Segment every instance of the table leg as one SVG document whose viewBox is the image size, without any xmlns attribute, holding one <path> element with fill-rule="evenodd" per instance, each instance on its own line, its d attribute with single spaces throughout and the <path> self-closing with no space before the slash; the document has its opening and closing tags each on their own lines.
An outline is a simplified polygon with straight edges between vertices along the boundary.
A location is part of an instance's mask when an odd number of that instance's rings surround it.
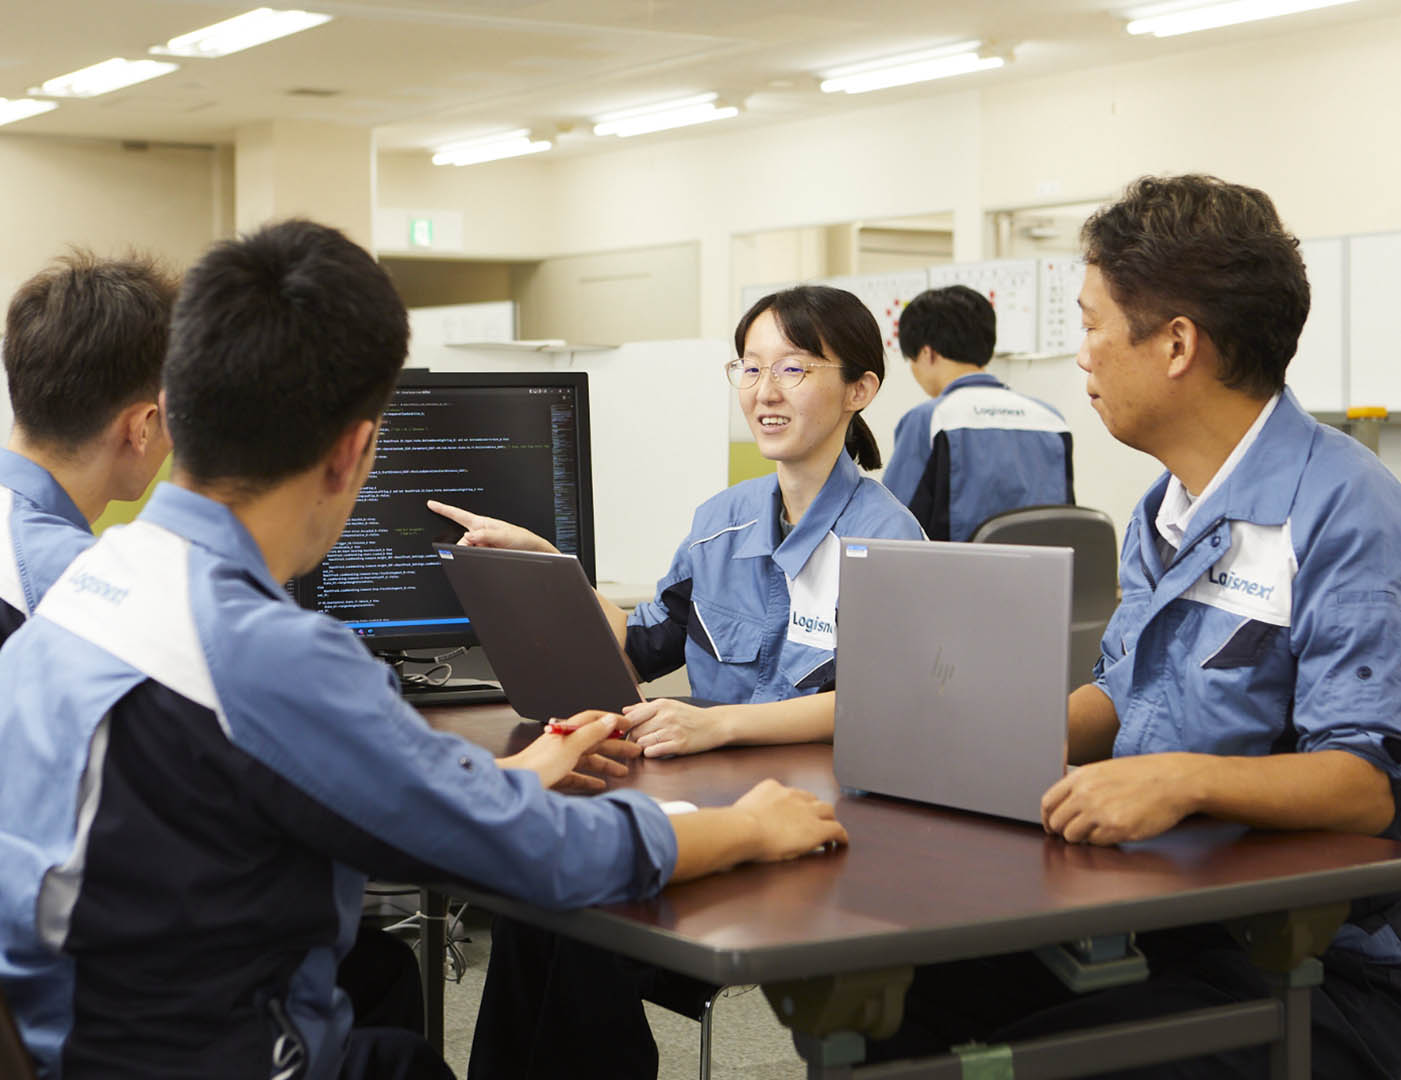
<svg viewBox="0 0 1401 1080">
<path fill-rule="evenodd" d="M 1284 1037 L 1270 1045 L 1270 1080 L 1307 1080 L 1311 1074 L 1310 999 L 1312 988 L 1323 981 L 1323 966 L 1316 957 L 1325 951 L 1349 912 L 1350 904 L 1342 902 L 1265 914 L 1227 924 L 1254 962 L 1263 971 L 1283 1009 Z"/>
<path fill-rule="evenodd" d="M 1268 974 L 1274 995 L 1283 1007 L 1283 1037 L 1270 1044 L 1270 1080 L 1309 1080 L 1311 1073 L 1311 991 L 1323 981 L 1323 966 L 1319 960 L 1310 957 L 1288 974 Z"/>
<path fill-rule="evenodd" d="M 422 915 L 420 946 L 420 964 L 425 1014 L 425 1037 L 431 1046 L 441 1053 L 443 1046 L 444 1018 L 444 960 L 446 949 L 446 925 L 447 899 L 445 894 L 426 888 L 420 890 L 420 904 Z"/>
</svg>

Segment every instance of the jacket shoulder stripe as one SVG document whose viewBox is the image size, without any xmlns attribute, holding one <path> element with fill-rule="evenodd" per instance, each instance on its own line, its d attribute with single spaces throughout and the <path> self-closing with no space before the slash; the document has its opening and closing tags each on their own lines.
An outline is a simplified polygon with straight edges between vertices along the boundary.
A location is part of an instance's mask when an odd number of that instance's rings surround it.
<svg viewBox="0 0 1401 1080">
<path fill-rule="evenodd" d="M 13 491 L 0 485 L 0 599 L 22 613 L 28 611 L 14 546 L 12 517 Z"/>
<path fill-rule="evenodd" d="M 227 735 L 228 729 L 201 644 L 190 601 L 189 560 L 190 542 L 146 521 L 109 530 L 104 539 L 75 560 L 52 587 L 35 612 L 192 701 L 214 711 Z"/>
</svg>

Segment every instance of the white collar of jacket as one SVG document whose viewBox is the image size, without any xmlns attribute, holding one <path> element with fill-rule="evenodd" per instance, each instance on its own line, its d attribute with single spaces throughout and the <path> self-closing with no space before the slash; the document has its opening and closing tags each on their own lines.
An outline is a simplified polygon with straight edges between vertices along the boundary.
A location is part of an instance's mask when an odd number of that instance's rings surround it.
<svg viewBox="0 0 1401 1080">
<path fill-rule="evenodd" d="M 1223 485 L 1256 440 L 1282 396 L 1278 391 L 1265 404 L 1246 432 L 1197 497 L 1191 496 L 1180 479 L 1174 473 L 1170 478 L 1155 519 L 1155 526 L 1159 534 L 1175 548 L 1180 546 L 1198 507 Z"/>
<path fill-rule="evenodd" d="M 1179 548 L 1179 556 L 1226 518 L 1262 525 L 1282 525 L 1289 519 L 1299 484 L 1309 458 L 1308 448 L 1319 424 L 1302 410 L 1291 391 L 1286 388 L 1255 440 L 1218 488 L 1199 499 Z M 1173 475 L 1165 471 L 1148 491 L 1138 508 L 1139 527 L 1145 537 L 1155 535 L 1155 520 Z"/>
</svg>

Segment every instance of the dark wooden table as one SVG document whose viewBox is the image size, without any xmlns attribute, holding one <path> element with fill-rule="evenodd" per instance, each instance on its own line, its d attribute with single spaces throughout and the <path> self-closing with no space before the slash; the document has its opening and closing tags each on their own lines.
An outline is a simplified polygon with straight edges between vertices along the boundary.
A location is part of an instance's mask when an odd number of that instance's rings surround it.
<svg viewBox="0 0 1401 1080">
<path fill-rule="evenodd" d="M 1401 843 L 1367 837 L 1326 833 L 1268 833 L 1207 821 L 1193 821 L 1151 842 L 1112 848 L 1069 845 L 1031 826 L 880 797 L 841 794 L 835 784 L 828 745 L 720 749 L 688 758 L 640 761 L 622 784 L 664 800 L 685 799 L 703 806 L 728 804 L 767 775 L 832 800 L 851 837 L 850 848 L 775 865 L 753 865 L 666 889 L 656 899 L 564 913 L 543 911 L 482 889 L 455 884 L 450 891 L 477 904 L 712 983 L 761 983 L 810 1064 L 812 1076 L 846 1076 L 861 1052 L 847 1029 L 877 1031 L 899 1005 L 911 967 L 1205 921 L 1250 920 L 1261 964 L 1280 969 L 1280 993 L 1254 1006 L 1236 1006 L 1184 1028 L 1175 1020 L 1156 1021 L 1076 1047 L 1077 1035 L 1017 1047 L 1017 1078 L 1079 1075 L 1076 1063 L 1114 1061 L 1117 1046 L 1160 1048 L 1158 1059 L 1179 1054 L 1183 1038 L 1197 1038 L 1205 1049 L 1275 1040 L 1276 1077 L 1307 1077 L 1307 982 L 1349 899 L 1401 889 Z M 433 709 L 428 720 L 501 754 L 519 748 L 539 731 L 505 706 Z M 962 1076 L 963 1061 L 952 1056 L 925 1065 L 919 1076 Z"/>
</svg>

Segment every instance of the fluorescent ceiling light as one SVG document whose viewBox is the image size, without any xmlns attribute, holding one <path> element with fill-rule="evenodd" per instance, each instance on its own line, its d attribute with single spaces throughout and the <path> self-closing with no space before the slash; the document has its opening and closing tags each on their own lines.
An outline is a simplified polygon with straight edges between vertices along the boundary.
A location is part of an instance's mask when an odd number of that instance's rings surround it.
<svg viewBox="0 0 1401 1080">
<path fill-rule="evenodd" d="M 1341 5 L 1356 0 L 1231 0 L 1227 2 L 1186 8 L 1181 5 L 1159 6 L 1138 11 L 1126 27 L 1128 33 L 1136 35 L 1149 34 L 1159 37 L 1166 37 Z"/>
<path fill-rule="evenodd" d="M 462 166 L 547 151 L 554 145 L 548 140 L 533 140 L 527 128 L 514 131 L 445 145 L 435 151 L 432 158 L 432 164 Z"/>
<path fill-rule="evenodd" d="M 30 98 L 13 100 L 0 98 L 0 125 L 4 125 L 34 116 L 57 108 L 57 102 L 39 100 Z"/>
<path fill-rule="evenodd" d="M 736 106 L 719 106 L 714 103 L 718 95 L 713 92 L 692 97 L 610 112 L 596 117 L 593 129 L 595 136 L 616 135 L 624 138 L 664 130 L 689 126 L 734 117 L 740 112 Z"/>
<path fill-rule="evenodd" d="M 824 92 L 843 92 L 853 94 L 959 75 L 1001 67 L 1005 62 L 1002 57 L 981 57 L 977 51 L 982 42 L 969 41 L 951 45 L 833 69 L 824 76 L 819 88 Z"/>
<path fill-rule="evenodd" d="M 179 65 L 167 62 L 143 59 L 134 61 L 118 58 L 112 58 L 102 62 L 46 81 L 39 87 L 29 89 L 31 94 L 54 97 L 89 98 L 145 81 L 177 70 Z"/>
<path fill-rule="evenodd" d="M 320 25 L 330 20 L 333 16 L 301 10 L 279 10 L 263 7 L 173 38 L 164 45 L 149 48 L 151 54 L 199 58 L 213 58 L 227 55 Z"/>
</svg>

